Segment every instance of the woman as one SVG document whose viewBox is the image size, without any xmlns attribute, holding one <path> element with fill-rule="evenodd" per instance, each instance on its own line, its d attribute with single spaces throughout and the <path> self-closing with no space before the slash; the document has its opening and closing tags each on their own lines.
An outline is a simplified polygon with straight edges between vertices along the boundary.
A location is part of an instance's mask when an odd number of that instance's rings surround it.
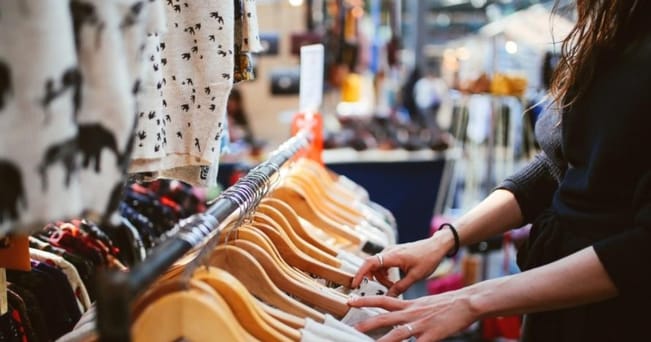
<svg viewBox="0 0 651 342">
<path fill-rule="evenodd" d="M 523 341 L 636 341 L 649 340 L 647 308 L 651 302 L 651 268 L 645 263 L 651 261 L 651 151 L 651 112 L 651 0 L 578 0 L 578 22 L 563 46 L 562 58 L 552 84 L 552 94 L 560 114 L 546 114 L 535 129 L 543 150 L 525 169 L 508 179 L 481 203 L 454 224 L 462 245 L 470 244 L 533 221 L 531 234 L 525 248 L 517 258 L 523 272 L 516 275 L 486 281 L 452 292 L 405 301 L 389 297 L 365 297 L 349 301 L 351 306 L 379 306 L 391 311 L 359 323 L 358 329 L 366 331 L 385 326 L 395 326 L 382 340 L 395 341 L 414 336 L 420 341 L 439 340 L 463 329 L 473 322 L 485 317 L 514 314 L 527 314 L 523 331 Z M 456 248 L 453 230 L 446 227 L 428 239 L 397 246 L 367 260 L 354 279 L 353 286 L 359 284 L 363 276 L 373 276 L 390 287 L 390 295 L 398 295 L 416 281 L 432 273 L 445 254 Z M 399 267 L 406 275 L 396 284 L 387 281 L 384 275 L 388 267 Z"/>
</svg>

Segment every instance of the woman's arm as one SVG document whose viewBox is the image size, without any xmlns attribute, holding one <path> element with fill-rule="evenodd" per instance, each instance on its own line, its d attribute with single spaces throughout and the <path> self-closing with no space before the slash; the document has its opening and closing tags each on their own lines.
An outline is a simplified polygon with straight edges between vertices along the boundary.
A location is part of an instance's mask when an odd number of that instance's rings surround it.
<svg viewBox="0 0 651 342">
<path fill-rule="evenodd" d="M 618 292 L 599 260 L 593 248 L 589 247 L 562 259 L 544 266 L 511 276 L 486 281 L 455 291 L 408 301 L 404 301 L 385 296 L 358 297 L 348 302 L 353 307 L 382 307 L 392 312 L 373 317 L 357 325 L 358 330 L 369 331 L 382 327 L 398 326 L 379 341 L 399 341 L 412 336 L 418 337 L 418 341 L 430 341 L 443 339 L 465 328 L 473 322 L 485 317 L 535 312 L 565 308 L 603 300 L 617 296 Z"/>
<path fill-rule="evenodd" d="M 618 292 L 592 247 L 588 247 L 569 256 L 547 265 L 514 275 L 481 282 L 463 289 L 461 295 L 469 298 L 470 305 L 479 318 L 484 317 L 537 312 L 567 308 L 608 299 L 616 296 Z"/>
<path fill-rule="evenodd" d="M 378 257 L 368 257 L 353 279 L 352 287 L 358 287 L 364 276 L 372 276 L 389 288 L 389 296 L 396 296 L 402 293 L 415 282 L 431 274 L 448 252 L 454 248 L 454 237 L 451 231 L 446 229 L 427 239 L 393 246 L 382 252 L 382 265 Z M 522 223 L 522 215 L 514 196 L 511 192 L 504 190 L 496 190 L 474 208 L 458 220 L 455 225 L 460 237 L 461 244 L 473 243 L 516 227 Z M 399 267 L 405 274 L 403 278 L 395 284 L 387 279 L 386 274 L 389 267 Z"/>
<path fill-rule="evenodd" d="M 517 227 L 523 224 L 523 216 L 518 203 L 514 195 L 510 191 L 498 189 L 492 193 L 478 205 L 462 216 L 456 221 L 455 226 L 459 234 L 461 244 L 466 245 L 475 243 Z M 451 239 L 452 245 L 452 249 L 455 240 Z M 449 233 L 448 239 L 453 235 Z"/>
</svg>

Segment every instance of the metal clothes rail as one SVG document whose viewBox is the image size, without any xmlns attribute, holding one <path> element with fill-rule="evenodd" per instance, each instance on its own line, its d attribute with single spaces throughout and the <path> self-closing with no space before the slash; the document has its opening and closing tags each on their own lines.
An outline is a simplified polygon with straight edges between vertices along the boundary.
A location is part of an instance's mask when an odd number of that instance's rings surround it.
<svg viewBox="0 0 651 342">
<path fill-rule="evenodd" d="M 308 145 L 309 141 L 306 132 L 301 132 L 281 145 L 271 155 L 268 160 L 258 165 L 234 185 L 222 193 L 204 213 L 193 215 L 177 224 L 178 233 L 153 249 L 147 259 L 133 267 L 129 272 L 105 271 L 98 274 L 97 289 L 97 329 L 100 341 L 130 341 L 131 311 L 132 301 L 146 289 L 161 275 L 187 252 L 198 246 L 215 234 L 225 220 L 233 214 L 242 215 L 248 211 L 246 207 L 259 202 L 269 185 L 269 181 L 277 172 L 282 165 L 295 156 L 297 152 Z"/>
</svg>

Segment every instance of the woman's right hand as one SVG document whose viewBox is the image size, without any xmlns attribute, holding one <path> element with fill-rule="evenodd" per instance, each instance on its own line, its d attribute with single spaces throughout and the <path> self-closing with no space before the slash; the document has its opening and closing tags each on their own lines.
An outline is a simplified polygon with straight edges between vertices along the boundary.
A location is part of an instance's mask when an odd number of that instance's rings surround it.
<svg viewBox="0 0 651 342">
<path fill-rule="evenodd" d="M 413 242 L 401 244 L 389 247 L 382 252 L 374 256 L 367 257 L 364 263 L 358 271 L 352 281 L 352 287 L 357 288 L 360 284 L 363 278 L 372 276 L 390 290 L 386 294 L 394 297 L 401 294 L 409 288 L 413 283 L 426 277 L 433 273 L 447 253 L 454 245 L 454 236 L 447 230 L 447 232 L 435 234 L 429 238 Z M 404 273 L 404 277 L 395 283 L 388 279 L 388 270 L 392 267 L 397 267 Z"/>
</svg>

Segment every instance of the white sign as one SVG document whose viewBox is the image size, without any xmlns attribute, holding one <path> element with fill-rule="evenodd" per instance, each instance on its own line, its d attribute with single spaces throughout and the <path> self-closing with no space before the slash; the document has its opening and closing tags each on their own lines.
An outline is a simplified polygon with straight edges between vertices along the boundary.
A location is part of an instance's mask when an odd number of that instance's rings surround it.
<svg viewBox="0 0 651 342">
<path fill-rule="evenodd" d="M 309 112 L 319 112 L 322 103 L 324 70 L 324 46 L 320 44 L 301 46 L 300 53 L 300 112 L 306 113 Z"/>
</svg>

